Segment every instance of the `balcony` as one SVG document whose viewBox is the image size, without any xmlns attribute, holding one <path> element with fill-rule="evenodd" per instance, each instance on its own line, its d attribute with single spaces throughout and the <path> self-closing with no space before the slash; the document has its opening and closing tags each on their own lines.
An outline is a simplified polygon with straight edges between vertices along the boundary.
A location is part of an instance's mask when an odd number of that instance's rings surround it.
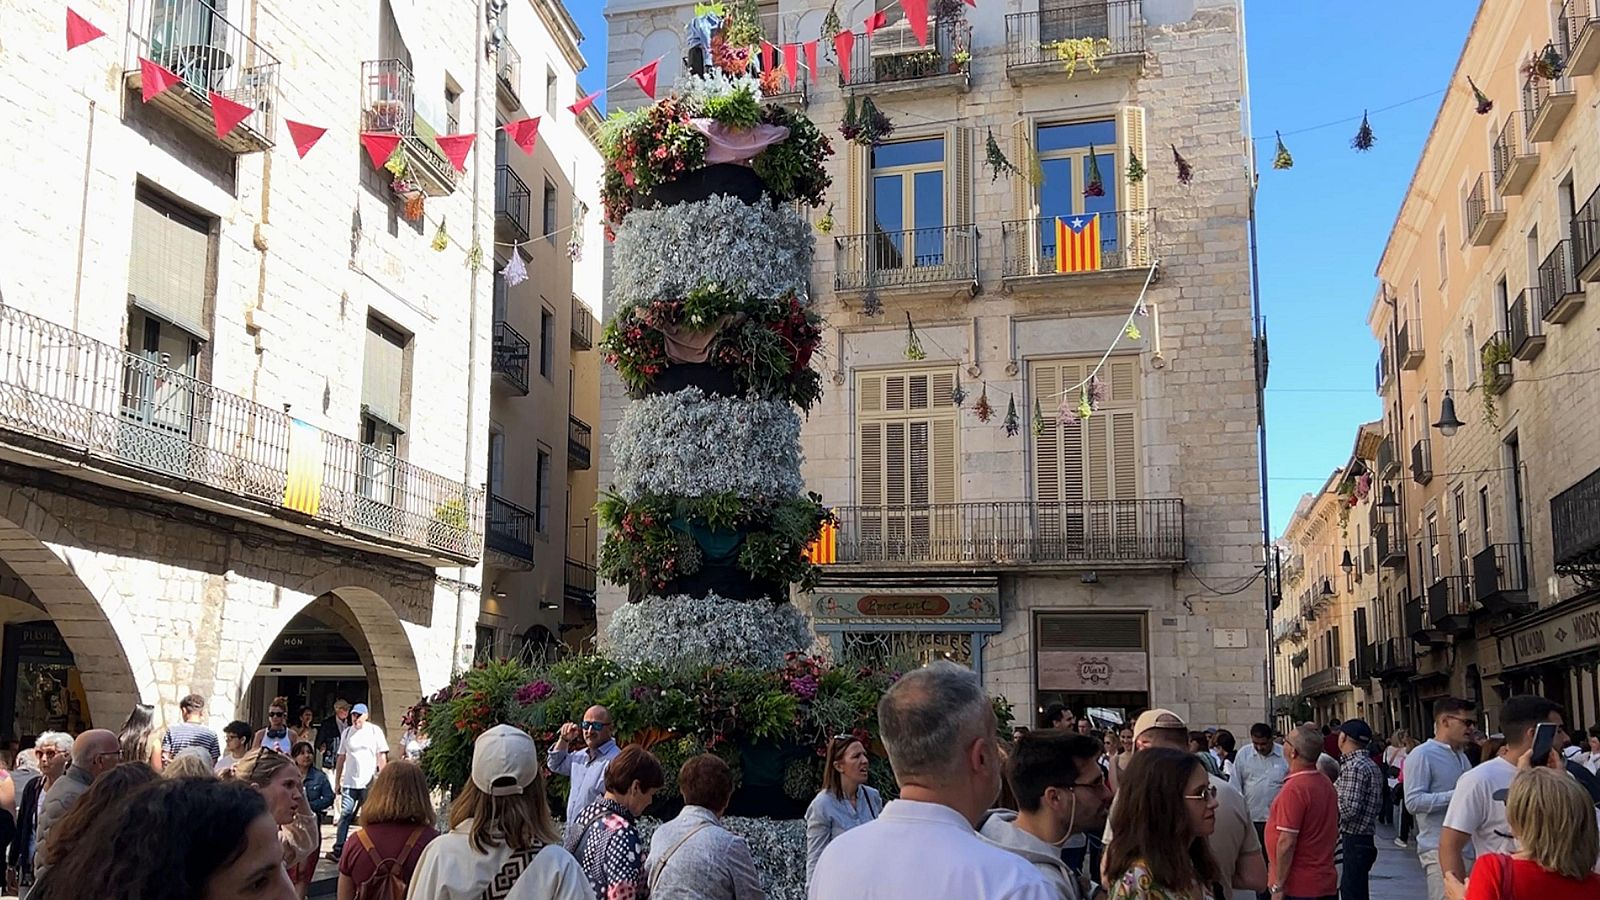
<svg viewBox="0 0 1600 900">
<path fill-rule="evenodd" d="M 1449 635 L 1436 623 L 1446 615 L 1446 608 L 1442 605 L 1436 608 L 1432 602 L 1430 589 L 1428 598 L 1420 597 L 1407 600 L 1404 605 L 1404 611 L 1407 633 L 1414 643 L 1429 645 L 1442 645 L 1448 643 Z"/>
<path fill-rule="evenodd" d="M 401 60 L 385 59 L 362 62 L 361 131 L 399 135 L 407 166 L 406 174 L 415 181 L 425 195 L 433 197 L 447 196 L 453 192 L 457 183 L 457 173 L 434 139 L 437 133 L 432 126 L 415 113 L 412 73 Z"/>
<path fill-rule="evenodd" d="M 915 290 L 940 286 L 960 286 L 975 295 L 978 290 L 978 230 L 973 224 L 835 236 L 835 289 L 844 292 L 861 292 L 879 290 Z"/>
<path fill-rule="evenodd" d="M 940 19 L 930 15 L 928 32 L 929 46 L 920 45 L 912 33 L 907 19 L 898 6 L 888 11 L 890 24 L 875 30 L 873 36 L 857 35 L 848 65 L 840 72 L 841 82 L 851 94 L 882 96 L 914 93 L 922 95 L 965 93 L 970 88 L 971 26 L 962 16 Z"/>
<path fill-rule="evenodd" d="M 1398 462 L 1394 449 L 1394 438 L 1390 435 L 1386 435 L 1379 444 L 1375 457 L 1375 466 L 1379 480 L 1383 480 L 1393 477 L 1398 471 Z"/>
<path fill-rule="evenodd" d="M 1382 396 L 1389 383 L 1392 372 L 1389 360 L 1388 350 L 1386 347 L 1380 350 L 1380 354 L 1376 364 L 1375 379 L 1376 392 Z"/>
<path fill-rule="evenodd" d="M 1274 643 L 1297 642 L 1305 637 L 1306 632 L 1303 620 L 1298 617 L 1278 620 L 1274 625 L 1273 632 Z"/>
<path fill-rule="evenodd" d="M 504 320 L 494 321 L 491 366 L 493 376 L 517 395 L 526 396 L 529 392 L 529 370 L 530 342 Z"/>
<path fill-rule="evenodd" d="M 1307 696 L 1316 696 L 1343 691 L 1352 688 L 1346 666 L 1330 666 L 1307 675 L 1302 679 L 1301 692 Z"/>
<path fill-rule="evenodd" d="M 496 555 L 493 563 L 502 568 L 532 570 L 534 561 L 533 539 L 537 532 L 537 517 L 535 513 L 497 495 L 490 495 L 489 500 L 485 541 L 487 550 Z"/>
<path fill-rule="evenodd" d="M 1406 675 L 1416 670 L 1414 643 L 1409 637 L 1405 638 L 1391 638 L 1383 641 L 1376 645 L 1375 650 L 1376 655 L 1374 673 L 1379 679 Z"/>
<path fill-rule="evenodd" d="M 1399 508 L 1385 508 L 1374 503 L 1370 517 L 1370 526 L 1377 552 L 1378 565 L 1394 569 L 1404 569 L 1406 562 L 1406 552 L 1403 531 L 1400 526 Z"/>
<path fill-rule="evenodd" d="M 1526 110 L 1516 110 L 1509 113 L 1492 148 L 1492 154 L 1496 187 L 1502 196 L 1513 196 L 1523 194 L 1539 163 L 1539 154 L 1536 146 L 1526 140 L 1527 126 L 1533 113 Z"/>
<path fill-rule="evenodd" d="M 1515 358 L 1524 361 L 1532 361 L 1540 355 L 1546 343 L 1546 338 L 1543 331 L 1543 322 L 1539 314 L 1540 302 L 1540 290 L 1536 287 L 1529 287 L 1520 292 L 1506 310 L 1506 319 L 1509 331 L 1511 352 Z"/>
<path fill-rule="evenodd" d="M 501 102 L 514 109 L 520 105 L 521 58 L 519 53 L 507 38 L 501 37 L 499 41 L 496 56 L 496 80 L 498 96 Z"/>
<path fill-rule="evenodd" d="M 495 213 L 496 240 L 505 243 L 519 242 L 528 239 L 531 219 L 531 192 L 526 184 L 508 164 L 501 164 L 496 166 L 496 190 Z"/>
<path fill-rule="evenodd" d="M 1434 474 L 1431 450 L 1431 439 L 1423 438 L 1414 443 L 1411 452 L 1410 468 L 1413 481 L 1419 485 L 1427 485 L 1432 479 Z"/>
<path fill-rule="evenodd" d="M 1420 319 L 1410 319 L 1401 324 L 1397 332 L 1397 356 L 1402 370 L 1411 371 L 1419 369 L 1424 361 L 1425 355 L 1422 339 L 1422 324 Z"/>
<path fill-rule="evenodd" d="M 1143 67 L 1145 55 L 1144 22 L 1140 0 L 1086 0 L 1067 7 L 1006 15 L 1006 65 L 1008 79 L 1016 85 L 1118 74 L 1136 74 Z"/>
<path fill-rule="evenodd" d="M 1488 174 L 1480 173 L 1474 182 L 1466 200 L 1465 209 L 1469 240 L 1473 246 L 1489 246 L 1500 231 L 1506 219 L 1506 214 L 1500 196 L 1490 187 Z"/>
<path fill-rule="evenodd" d="M 1558 22 L 1560 37 L 1566 51 L 1568 76 L 1591 75 L 1600 67 L 1600 18 L 1594 0 L 1567 0 L 1562 9 Z"/>
<path fill-rule="evenodd" d="M 1170 570 L 1181 566 L 1185 559 L 1183 501 L 1175 499 L 1082 501 L 1058 502 L 1002 501 L 903 506 L 847 506 L 834 509 L 838 521 L 836 559 L 839 564 L 871 564 L 923 568 L 929 563 L 973 566 L 1126 570 Z"/>
<path fill-rule="evenodd" d="M 1099 212 L 1097 221 L 1089 221 L 1090 215 L 1060 217 L 1061 227 L 1057 226 L 1057 216 L 1002 222 L 1003 264 L 1002 275 L 1013 288 L 1030 280 L 1042 287 L 1056 288 L 1062 279 L 1093 278 L 1125 278 L 1142 283 L 1154 261 L 1157 217 L 1154 209 Z M 1092 228 L 1098 231 L 1098 240 L 1072 229 L 1076 224 L 1085 232 Z M 1058 247 L 1058 232 L 1065 230 L 1068 243 Z"/>
<path fill-rule="evenodd" d="M 590 425 L 574 415 L 569 415 L 568 456 L 568 469 L 581 471 L 590 469 L 592 465 L 592 430 Z"/>
<path fill-rule="evenodd" d="M 1472 577 L 1467 575 L 1450 575 L 1441 577 L 1428 587 L 1428 604 L 1431 620 L 1436 628 L 1449 635 L 1470 635 L 1472 631 L 1471 617 L 1474 609 Z"/>
<path fill-rule="evenodd" d="M 1585 301 L 1585 288 L 1578 282 L 1573 262 L 1575 253 L 1581 251 L 1587 253 L 1591 247 L 1600 247 L 1600 229 L 1599 220 L 1575 219 L 1573 223 L 1574 239 L 1557 241 L 1538 269 L 1541 306 L 1540 316 L 1546 322 L 1562 324 L 1568 321 L 1580 311 Z"/>
<path fill-rule="evenodd" d="M 237 155 L 263 151 L 273 147 L 280 61 L 227 20 L 227 16 L 202 0 L 131 0 L 123 60 L 124 82 L 130 90 L 142 90 L 141 56 L 178 74 L 180 82 L 152 99 L 149 105 L 166 113 L 226 152 Z M 212 93 L 251 108 L 254 112 L 222 138 L 217 137 L 211 99 Z"/>
<path fill-rule="evenodd" d="M 1473 557 L 1473 587 L 1479 602 L 1491 613 L 1504 613 L 1525 607 L 1530 604 L 1527 573 L 1528 545 L 1519 543 L 1490 545 Z"/>
<path fill-rule="evenodd" d="M 594 313 L 580 300 L 574 295 L 571 299 L 571 323 L 570 346 L 573 350 L 583 351 L 591 349 L 593 345 L 593 331 L 595 323 Z"/>
<path fill-rule="evenodd" d="M 1597 189 L 1574 214 L 1572 224 L 1572 257 L 1573 269 L 1576 273 L 1580 293 L 1584 284 L 1600 280 L 1600 188 Z"/>
<path fill-rule="evenodd" d="M 414 465 L 392 453 L 326 431 L 289 416 L 281 406 L 262 405 L 161 365 L 160 360 L 133 354 L 8 306 L 0 306 L 0 458 L 27 466 L 69 467 L 74 477 L 232 517 L 343 547 L 439 566 L 476 562 L 482 547 L 483 492 Z"/>
<path fill-rule="evenodd" d="M 1550 504 L 1553 561 L 1557 574 L 1591 579 L 1600 574 L 1600 468 L 1551 499 Z"/>
<path fill-rule="evenodd" d="M 1482 387 L 1486 392 L 1497 395 L 1505 393 L 1513 382 L 1514 376 L 1514 368 L 1510 351 L 1511 346 L 1509 333 L 1505 332 L 1495 332 L 1488 337 L 1480 349 L 1480 362 L 1485 370 L 1482 374 Z M 1502 359 L 1497 355 L 1502 352 L 1508 354 Z"/>
<path fill-rule="evenodd" d="M 1527 138 L 1530 143 L 1551 142 L 1576 105 L 1576 94 L 1567 73 L 1551 81 L 1537 76 L 1530 76 L 1524 82 L 1522 93 L 1523 108 L 1533 112 L 1528 122 Z"/>
<path fill-rule="evenodd" d="M 564 595 L 567 602 L 584 609 L 593 610 L 595 605 L 597 580 L 595 566 L 569 557 L 565 559 L 564 588 Z"/>
</svg>

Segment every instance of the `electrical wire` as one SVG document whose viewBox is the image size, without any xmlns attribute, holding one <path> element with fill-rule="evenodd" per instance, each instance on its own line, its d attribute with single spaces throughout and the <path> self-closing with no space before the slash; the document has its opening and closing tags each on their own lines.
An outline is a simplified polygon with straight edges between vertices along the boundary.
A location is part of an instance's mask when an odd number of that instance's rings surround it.
<svg viewBox="0 0 1600 900">
<path fill-rule="evenodd" d="M 1257 566 L 1252 574 L 1244 577 L 1243 581 L 1238 587 L 1230 588 L 1217 588 L 1206 582 L 1198 573 L 1191 564 L 1186 562 L 1183 567 L 1195 581 L 1215 596 L 1232 596 L 1243 592 L 1266 574 L 1266 564 L 1261 564 Z"/>
</svg>

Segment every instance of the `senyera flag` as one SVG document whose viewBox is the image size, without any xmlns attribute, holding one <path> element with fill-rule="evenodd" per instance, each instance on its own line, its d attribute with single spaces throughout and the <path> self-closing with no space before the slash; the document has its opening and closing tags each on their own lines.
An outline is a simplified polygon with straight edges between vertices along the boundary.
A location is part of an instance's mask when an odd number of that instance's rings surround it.
<svg viewBox="0 0 1600 900">
<path fill-rule="evenodd" d="M 1055 217 L 1056 243 L 1056 273 L 1089 271 L 1098 271 L 1101 267 L 1100 213 L 1085 215 L 1075 215 L 1064 219 L 1059 216 Z"/>
</svg>

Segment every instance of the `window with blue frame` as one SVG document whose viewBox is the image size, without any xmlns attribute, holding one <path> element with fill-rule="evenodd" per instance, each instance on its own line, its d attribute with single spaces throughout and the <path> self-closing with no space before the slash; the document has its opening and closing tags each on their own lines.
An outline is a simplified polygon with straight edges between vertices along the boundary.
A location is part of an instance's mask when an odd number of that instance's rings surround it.
<svg viewBox="0 0 1600 900">
<path fill-rule="evenodd" d="M 943 137 L 887 143 L 874 148 L 871 155 L 871 216 L 873 232 L 870 267 L 880 269 L 942 265 L 945 257 L 944 237 L 945 217 L 945 147 Z"/>
<path fill-rule="evenodd" d="M 1038 191 L 1040 226 L 1037 231 L 1041 252 L 1046 259 L 1054 257 L 1056 243 L 1054 223 L 1056 217 L 1067 218 L 1100 215 L 1099 231 L 1102 253 L 1109 256 L 1119 250 L 1122 169 L 1118 161 L 1118 135 L 1115 121 L 1109 120 L 1042 125 L 1037 127 L 1036 144 L 1044 177 Z M 1100 177 L 1102 196 L 1085 196 L 1097 166 Z"/>
</svg>

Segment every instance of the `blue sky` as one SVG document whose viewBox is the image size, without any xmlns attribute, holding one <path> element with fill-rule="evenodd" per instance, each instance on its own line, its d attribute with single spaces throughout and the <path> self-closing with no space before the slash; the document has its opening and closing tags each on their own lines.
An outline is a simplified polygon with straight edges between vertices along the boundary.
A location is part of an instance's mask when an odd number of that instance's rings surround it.
<svg viewBox="0 0 1600 900">
<path fill-rule="evenodd" d="M 1272 360 L 1268 392 L 1269 494 L 1273 533 L 1281 532 L 1303 492 L 1318 490 L 1330 472 L 1348 458 L 1357 425 L 1381 414 L 1373 383 L 1377 349 L 1365 322 L 1377 284 L 1373 273 L 1478 4 L 1464 0 L 1347 0 L 1337 3 L 1292 3 L 1285 0 L 1248 0 L 1247 28 L 1252 114 L 1262 168 L 1258 208 L 1260 279 Z M 588 92 L 604 86 L 605 24 L 600 0 L 567 0 L 586 39 L 582 49 L 592 68 L 579 79 Z M 1378 143 L 1363 155 L 1348 147 L 1366 107 Z M 1272 170 L 1274 128 L 1281 131 L 1296 163 L 1291 171 Z M 1514 96 L 1496 99 L 1514 105 Z"/>
</svg>

